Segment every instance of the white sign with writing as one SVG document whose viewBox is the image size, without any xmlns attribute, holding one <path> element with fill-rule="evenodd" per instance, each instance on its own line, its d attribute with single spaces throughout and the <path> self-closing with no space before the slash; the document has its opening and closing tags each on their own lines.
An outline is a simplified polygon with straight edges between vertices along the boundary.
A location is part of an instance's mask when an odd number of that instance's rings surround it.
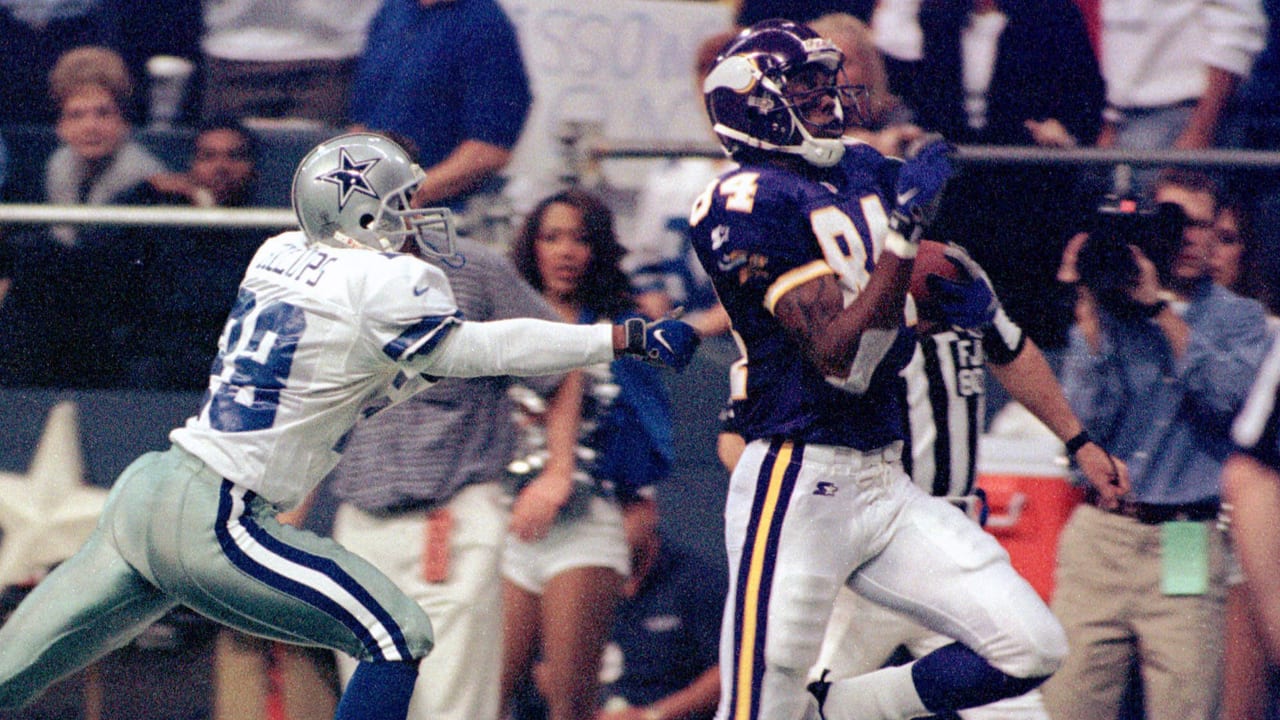
<svg viewBox="0 0 1280 720">
<path fill-rule="evenodd" d="M 590 135 L 638 141 L 706 143 L 711 137 L 700 94 L 695 87 L 694 61 L 697 48 L 705 38 L 732 27 L 731 11 L 726 3 L 655 0 L 500 0 L 517 27 L 535 98 L 533 108 L 507 174 L 511 179 L 509 194 L 521 212 L 538 199 L 559 188 L 567 171 L 562 134 L 567 127 Z M 649 161 L 615 161 L 603 169 L 610 184 L 636 186 L 648 168 Z"/>
</svg>

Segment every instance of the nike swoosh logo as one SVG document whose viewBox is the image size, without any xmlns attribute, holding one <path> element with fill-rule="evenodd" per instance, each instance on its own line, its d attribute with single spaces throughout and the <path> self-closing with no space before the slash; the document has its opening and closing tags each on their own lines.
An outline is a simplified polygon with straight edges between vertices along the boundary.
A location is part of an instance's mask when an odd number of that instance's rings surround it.
<svg viewBox="0 0 1280 720">
<path fill-rule="evenodd" d="M 897 195 L 897 205 L 900 206 L 914 198 L 919 192 L 919 188 L 912 188 L 906 192 Z"/>
<path fill-rule="evenodd" d="M 659 329 L 654 331 L 654 339 L 664 347 L 667 351 L 673 355 L 676 354 L 674 349 L 665 337 L 665 330 Z"/>
<path fill-rule="evenodd" d="M 412 292 L 415 297 L 421 296 L 425 294 L 430 290 L 430 286 L 425 286 L 421 287 L 415 287 Z"/>
</svg>

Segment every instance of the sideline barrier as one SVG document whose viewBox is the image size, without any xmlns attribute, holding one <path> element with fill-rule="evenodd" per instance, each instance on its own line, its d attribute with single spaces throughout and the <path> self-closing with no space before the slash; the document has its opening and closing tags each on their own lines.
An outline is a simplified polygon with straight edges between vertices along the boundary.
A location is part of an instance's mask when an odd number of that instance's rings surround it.
<svg viewBox="0 0 1280 720">
<path fill-rule="evenodd" d="M 1009 553 L 1013 567 L 1026 579 L 1047 603 L 1053 592 L 1058 536 L 1077 504 L 1083 500 L 1083 489 L 1070 483 L 1061 442 L 1051 435 L 1005 436 L 989 434 L 982 437 L 980 444 L 977 485 L 986 493 L 990 513 L 986 528 Z"/>
</svg>

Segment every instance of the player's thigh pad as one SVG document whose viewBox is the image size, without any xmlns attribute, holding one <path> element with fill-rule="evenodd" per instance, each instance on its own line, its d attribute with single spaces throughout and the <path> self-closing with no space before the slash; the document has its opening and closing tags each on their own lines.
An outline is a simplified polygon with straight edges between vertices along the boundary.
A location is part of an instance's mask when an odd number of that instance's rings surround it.
<svg viewBox="0 0 1280 720">
<path fill-rule="evenodd" d="M 433 647 L 432 627 L 424 611 L 370 563 L 331 540 L 275 521 L 276 509 L 262 499 L 217 476 L 196 458 L 177 448 L 151 455 L 132 476 L 122 495 L 136 512 L 116 514 L 115 537 L 122 555 L 153 582 L 190 607 L 218 621 L 245 632 L 287 642 L 328 647 L 362 660 L 400 661 L 421 658 Z"/>
<path fill-rule="evenodd" d="M 912 617 L 929 629 L 960 641 L 1003 672 L 1016 677 L 1037 677 L 1053 673 L 1067 652 L 1066 639 L 1061 626 L 1031 586 L 1012 568 L 1006 551 L 993 538 L 946 501 L 930 497 L 913 484 L 897 489 L 908 496 L 892 528 L 893 542 L 855 575 L 850 587 L 863 596 Z"/>
<path fill-rule="evenodd" d="M 881 535 L 877 530 L 893 513 L 878 503 L 880 485 L 909 481 L 879 456 L 868 457 L 850 450 L 816 446 L 795 446 L 789 443 L 758 441 L 749 444 L 732 476 L 726 509 L 726 531 L 735 606 L 732 621 L 738 624 L 741 643 L 756 643 L 768 664 L 804 672 L 816 661 L 836 592 L 855 567 L 882 547 Z"/>
<path fill-rule="evenodd" d="M 896 611 L 872 601 L 847 588 L 841 588 L 838 593 L 824 639 L 819 660 L 810 673 L 811 680 L 818 680 L 824 671 L 828 671 L 828 679 L 851 677 L 870 672 L 884 666 L 899 646 L 905 646 L 913 657 L 919 657 L 954 641 L 920 625 L 914 620 Z"/>
</svg>

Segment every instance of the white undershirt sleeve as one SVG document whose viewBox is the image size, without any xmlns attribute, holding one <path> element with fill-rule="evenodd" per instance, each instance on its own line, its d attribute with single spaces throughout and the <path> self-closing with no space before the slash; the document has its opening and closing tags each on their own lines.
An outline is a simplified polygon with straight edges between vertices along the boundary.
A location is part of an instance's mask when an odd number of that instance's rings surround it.
<svg viewBox="0 0 1280 720">
<path fill-rule="evenodd" d="M 455 326 L 433 351 L 409 364 L 414 370 L 438 377 L 527 376 L 554 374 L 614 360 L 612 325 L 605 324 L 581 325 L 525 318 L 482 322 L 462 322 Z"/>
</svg>

